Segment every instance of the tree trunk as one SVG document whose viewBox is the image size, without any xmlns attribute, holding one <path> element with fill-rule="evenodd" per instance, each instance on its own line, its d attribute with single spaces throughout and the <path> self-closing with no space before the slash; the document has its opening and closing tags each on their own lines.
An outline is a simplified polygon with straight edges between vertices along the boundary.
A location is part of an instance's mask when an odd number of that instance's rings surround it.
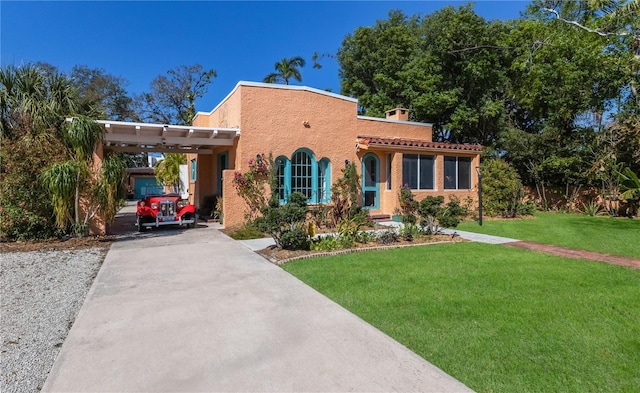
<svg viewBox="0 0 640 393">
<path fill-rule="evenodd" d="M 80 174 L 78 171 L 77 178 L 75 194 L 75 206 L 74 225 L 80 222 L 80 217 L 79 219 L 80 213 Z"/>
</svg>

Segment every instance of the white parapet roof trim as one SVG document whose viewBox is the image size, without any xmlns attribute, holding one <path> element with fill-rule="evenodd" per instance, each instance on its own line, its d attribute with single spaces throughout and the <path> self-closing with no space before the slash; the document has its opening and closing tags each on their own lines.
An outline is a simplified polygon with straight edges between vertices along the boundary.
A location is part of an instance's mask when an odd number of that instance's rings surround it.
<svg viewBox="0 0 640 393">
<path fill-rule="evenodd" d="M 352 102 L 357 103 L 358 100 L 354 98 L 338 94 L 322 90 L 306 86 L 290 85 L 286 85 L 270 83 L 243 81 L 239 81 L 229 94 L 222 99 L 218 105 L 208 112 L 202 111 L 198 111 L 195 115 L 211 115 L 216 110 L 241 86 L 264 88 L 268 88 L 303 91 L 306 91 Z"/>
</svg>

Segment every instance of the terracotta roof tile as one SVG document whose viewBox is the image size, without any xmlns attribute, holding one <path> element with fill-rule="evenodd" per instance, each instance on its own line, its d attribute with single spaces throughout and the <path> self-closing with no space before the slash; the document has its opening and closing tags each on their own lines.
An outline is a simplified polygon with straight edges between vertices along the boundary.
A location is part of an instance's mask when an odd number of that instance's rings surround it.
<svg viewBox="0 0 640 393">
<path fill-rule="evenodd" d="M 475 144 L 454 144 L 443 142 L 434 142 L 430 141 L 395 137 L 388 138 L 372 136 L 358 136 L 358 143 L 362 145 L 373 146 L 402 147 L 433 149 L 441 149 L 456 150 L 472 152 L 481 152 L 485 148 L 481 145 Z"/>
</svg>

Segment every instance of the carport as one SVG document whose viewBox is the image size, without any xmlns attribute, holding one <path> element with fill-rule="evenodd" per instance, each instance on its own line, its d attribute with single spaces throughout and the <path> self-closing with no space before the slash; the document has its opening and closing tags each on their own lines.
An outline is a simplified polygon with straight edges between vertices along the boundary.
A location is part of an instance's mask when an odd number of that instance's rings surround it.
<svg viewBox="0 0 640 393">
<path fill-rule="evenodd" d="M 128 122 L 97 120 L 105 130 L 104 139 L 104 150 L 119 152 L 147 152 L 170 153 L 206 154 L 211 154 L 214 148 L 220 146 L 233 146 L 235 138 L 241 134 L 239 128 L 202 127 Z"/>
<path fill-rule="evenodd" d="M 202 127 L 146 123 L 128 122 L 104 120 L 96 120 L 104 128 L 104 137 L 103 144 L 96 149 L 96 164 L 101 165 L 105 152 L 127 152 L 134 153 L 143 152 L 197 154 L 211 156 L 216 148 L 223 147 L 232 148 L 240 132 L 240 128 Z M 92 232 L 104 234 L 107 230 L 104 221 L 99 219 L 92 226 Z M 210 183 L 215 183 L 213 178 Z"/>
</svg>

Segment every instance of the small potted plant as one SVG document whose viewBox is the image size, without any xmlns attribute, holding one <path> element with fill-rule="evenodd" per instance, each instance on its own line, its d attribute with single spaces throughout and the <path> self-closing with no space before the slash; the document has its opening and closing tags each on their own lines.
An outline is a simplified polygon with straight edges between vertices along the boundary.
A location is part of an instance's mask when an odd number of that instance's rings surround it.
<svg viewBox="0 0 640 393">
<path fill-rule="evenodd" d="M 401 222 L 403 221 L 403 217 L 402 213 L 400 209 L 396 207 L 393 212 L 392 219 L 392 221 L 397 222 Z"/>
</svg>

